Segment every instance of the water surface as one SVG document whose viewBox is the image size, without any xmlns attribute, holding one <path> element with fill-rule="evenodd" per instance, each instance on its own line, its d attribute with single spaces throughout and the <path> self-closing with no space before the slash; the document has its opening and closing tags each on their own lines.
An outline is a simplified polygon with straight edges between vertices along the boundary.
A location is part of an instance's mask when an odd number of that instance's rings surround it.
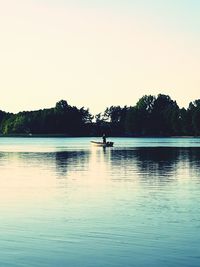
<svg viewBox="0 0 200 267">
<path fill-rule="evenodd" d="M 92 148 L 88 138 L 0 138 L 0 210 L 1 214 L 0 227 L 0 266 L 62 266 L 85 267 L 94 266 L 98 267 L 107 266 L 119 267 L 146 266 L 200 266 L 200 172 L 200 139 L 168 138 L 159 139 L 153 138 L 114 138 L 115 148 Z"/>
</svg>

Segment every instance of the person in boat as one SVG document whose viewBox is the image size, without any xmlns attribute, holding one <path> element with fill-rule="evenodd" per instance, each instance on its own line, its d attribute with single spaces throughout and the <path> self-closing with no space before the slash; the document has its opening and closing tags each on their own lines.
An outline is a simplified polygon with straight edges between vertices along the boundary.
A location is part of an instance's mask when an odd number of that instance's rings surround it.
<svg viewBox="0 0 200 267">
<path fill-rule="evenodd" d="M 106 144 L 106 136 L 107 135 L 103 134 L 102 139 L 103 139 L 103 143 Z"/>
</svg>

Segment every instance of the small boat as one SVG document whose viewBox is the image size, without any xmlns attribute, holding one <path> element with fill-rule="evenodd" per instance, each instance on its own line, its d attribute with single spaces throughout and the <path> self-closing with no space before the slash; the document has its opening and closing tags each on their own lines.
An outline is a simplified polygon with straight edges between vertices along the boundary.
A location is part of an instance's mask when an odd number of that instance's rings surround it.
<svg viewBox="0 0 200 267">
<path fill-rule="evenodd" d="M 114 143 L 115 142 L 107 142 L 105 143 L 101 142 L 91 141 L 91 144 L 95 146 L 106 147 L 113 147 Z"/>
</svg>

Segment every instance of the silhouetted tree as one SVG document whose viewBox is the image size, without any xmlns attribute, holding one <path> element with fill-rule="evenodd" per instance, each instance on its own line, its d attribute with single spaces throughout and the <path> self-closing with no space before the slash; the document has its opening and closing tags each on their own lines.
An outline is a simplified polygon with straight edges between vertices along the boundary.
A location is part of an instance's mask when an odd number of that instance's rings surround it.
<svg viewBox="0 0 200 267">
<path fill-rule="evenodd" d="M 169 95 L 159 94 L 158 96 L 146 95 L 139 99 L 135 106 L 128 107 L 112 106 L 108 107 L 103 113 L 99 113 L 95 117 L 90 114 L 89 110 L 83 107 L 79 108 L 69 105 L 66 100 L 61 100 L 56 103 L 55 107 L 47 109 L 25 112 L 20 112 L 16 114 L 8 113 L 0 110 L 0 132 L 4 134 L 63 134 L 71 136 L 84 136 L 95 135 L 99 136 L 105 133 L 110 136 L 162 136 L 185 135 L 200 135 L 200 99 L 194 101 L 190 103 L 187 109 L 184 108 L 180 109 L 175 101 L 171 99 Z"/>
</svg>

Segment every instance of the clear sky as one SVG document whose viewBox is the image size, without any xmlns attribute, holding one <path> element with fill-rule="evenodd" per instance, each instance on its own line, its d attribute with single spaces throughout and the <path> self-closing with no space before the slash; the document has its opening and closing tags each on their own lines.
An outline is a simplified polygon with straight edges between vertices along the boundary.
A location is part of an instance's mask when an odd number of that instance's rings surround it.
<svg viewBox="0 0 200 267">
<path fill-rule="evenodd" d="M 50 107 L 54 106 L 57 101 L 64 99 L 71 105 L 88 107 L 93 114 L 104 111 L 107 106 L 116 105 L 134 105 L 140 97 L 146 94 L 154 94 L 163 93 L 168 94 L 177 101 L 180 106 L 187 106 L 190 101 L 200 98 L 200 8 L 200 0 L 46 0 L 0 0 L 0 110 L 12 112 Z"/>
</svg>

